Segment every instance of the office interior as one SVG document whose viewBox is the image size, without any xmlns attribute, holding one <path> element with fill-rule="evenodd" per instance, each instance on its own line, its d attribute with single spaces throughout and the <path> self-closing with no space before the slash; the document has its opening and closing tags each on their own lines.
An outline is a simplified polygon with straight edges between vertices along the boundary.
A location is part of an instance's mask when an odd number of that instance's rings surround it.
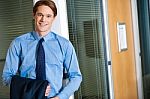
<svg viewBox="0 0 150 99">
<path fill-rule="evenodd" d="M 75 48 L 77 55 L 81 71 L 83 75 L 83 80 L 79 89 L 74 94 L 70 99 L 150 99 L 150 63 L 149 59 L 150 55 L 150 1 L 148 0 L 54 0 L 57 5 L 59 12 L 57 19 L 53 26 L 52 30 L 70 40 Z M 34 4 L 37 0 L 1 0 L 0 3 L 0 62 L 0 78 L 2 75 L 3 68 L 7 51 L 12 40 L 18 36 L 33 30 L 34 28 L 32 13 L 32 8 Z M 4 86 L 1 77 L 0 84 L 0 99 L 9 99 L 9 86 Z"/>
</svg>

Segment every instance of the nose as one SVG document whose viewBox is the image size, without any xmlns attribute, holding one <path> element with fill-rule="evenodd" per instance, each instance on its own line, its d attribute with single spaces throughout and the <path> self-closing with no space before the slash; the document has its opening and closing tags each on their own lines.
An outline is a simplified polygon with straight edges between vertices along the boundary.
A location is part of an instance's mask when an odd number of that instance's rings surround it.
<svg viewBox="0 0 150 99">
<path fill-rule="evenodd" d="M 45 16 L 43 15 L 41 18 L 41 20 L 42 22 L 46 20 Z"/>
</svg>

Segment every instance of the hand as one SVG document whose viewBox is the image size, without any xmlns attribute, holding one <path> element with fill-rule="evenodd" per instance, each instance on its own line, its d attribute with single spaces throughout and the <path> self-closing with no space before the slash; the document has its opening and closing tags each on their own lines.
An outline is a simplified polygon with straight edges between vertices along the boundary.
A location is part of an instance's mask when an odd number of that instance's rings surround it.
<svg viewBox="0 0 150 99">
<path fill-rule="evenodd" d="M 49 98 L 52 99 L 61 99 L 59 97 L 55 97 L 53 98 Z"/>
<path fill-rule="evenodd" d="M 50 85 L 48 85 L 45 92 L 45 96 L 48 96 L 50 92 Z"/>
</svg>

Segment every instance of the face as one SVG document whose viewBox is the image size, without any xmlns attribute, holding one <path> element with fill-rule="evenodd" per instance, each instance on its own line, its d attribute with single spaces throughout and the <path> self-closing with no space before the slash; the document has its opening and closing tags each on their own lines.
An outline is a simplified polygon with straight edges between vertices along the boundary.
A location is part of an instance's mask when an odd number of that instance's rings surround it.
<svg viewBox="0 0 150 99">
<path fill-rule="evenodd" d="M 39 33 L 40 36 L 44 36 L 48 33 L 49 33 L 53 22 L 55 17 L 54 18 L 54 14 L 51 8 L 47 6 L 43 5 L 41 6 L 39 6 L 36 13 L 35 13 L 33 17 L 35 20 L 35 30 L 38 34 Z"/>
</svg>

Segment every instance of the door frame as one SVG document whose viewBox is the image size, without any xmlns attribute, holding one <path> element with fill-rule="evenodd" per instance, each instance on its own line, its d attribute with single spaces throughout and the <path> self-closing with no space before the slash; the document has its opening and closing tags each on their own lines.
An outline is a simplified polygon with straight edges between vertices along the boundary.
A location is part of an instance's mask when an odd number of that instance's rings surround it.
<svg viewBox="0 0 150 99">
<path fill-rule="evenodd" d="M 102 0 L 103 10 L 103 15 L 104 29 L 104 35 L 106 50 L 106 56 L 107 60 L 106 58 L 107 62 L 108 76 L 109 90 L 110 99 L 115 99 L 114 93 L 113 80 L 112 71 L 111 58 L 111 54 L 110 41 L 109 30 L 109 26 L 108 22 L 109 24 L 108 19 L 108 5 L 107 4 L 108 0 Z"/>
<path fill-rule="evenodd" d="M 142 72 L 141 58 L 140 53 L 141 53 L 140 46 L 139 32 L 138 17 L 137 4 L 137 0 L 131 0 L 131 4 L 132 16 L 132 23 L 133 29 L 134 39 L 135 55 L 136 69 L 137 86 L 138 90 L 137 88 L 138 94 L 138 98 L 140 99 L 144 99 L 143 91 L 143 87 Z"/>
</svg>

